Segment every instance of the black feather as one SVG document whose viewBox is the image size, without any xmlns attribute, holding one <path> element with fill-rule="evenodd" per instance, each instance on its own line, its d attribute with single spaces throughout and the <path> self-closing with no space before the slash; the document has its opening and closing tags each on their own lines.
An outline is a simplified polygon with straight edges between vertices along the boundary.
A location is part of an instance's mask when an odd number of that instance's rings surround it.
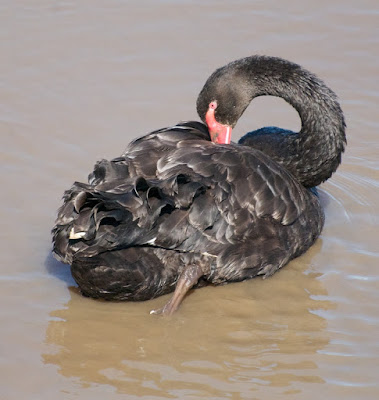
<svg viewBox="0 0 379 400">
<path fill-rule="evenodd" d="M 210 141 L 207 127 L 200 122 L 183 122 L 173 127 L 161 129 L 133 141 L 121 156 L 109 161 L 100 160 L 88 178 L 88 184 L 75 182 L 71 189 L 65 192 L 53 232 L 54 255 L 60 260 L 71 265 L 72 274 L 84 294 L 88 296 L 122 300 L 146 300 L 174 290 L 177 279 L 186 267 L 201 264 L 205 281 L 216 284 L 247 279 L 259 275 L 268 276 L 308 249 L 322 231 L 324 216 L 315 190 L 310 187 L 328 178 L 338 166 L 345 143 L 343 114 L 333 92 L 312 74 L 296 65 L 280 59 L 254 56 L 234 62 L 218 70 L 209 78 L 198 99 L 198 112 L 203 121 L 210 101 L 217 101 L 216 117 L 222 123 L 234 125 L 254 96 L 265 94 L 280 95 L 298 110 L 303 122 L 302 131 L 297 134 L 276 128 L 266 128 L 246 135 L 238 144 L 216 145 Z"/>
</svg>

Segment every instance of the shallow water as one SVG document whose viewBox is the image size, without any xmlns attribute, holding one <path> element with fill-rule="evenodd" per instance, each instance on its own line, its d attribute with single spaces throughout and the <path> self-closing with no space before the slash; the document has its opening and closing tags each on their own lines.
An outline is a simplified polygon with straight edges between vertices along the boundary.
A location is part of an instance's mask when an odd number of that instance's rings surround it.
<svg viewBox="0 0 379 400">
<path fill-rule="evenodd" d="M 0 2 L 0 89 L 1 215 L 0 312 L 0 399 L 7 399 L 230 399 L 375 399 L 379 397 L 378 368 L 379 302 L 378 189 L 379 185 L 378 136 L 379 7 L 375 1 L 322 1 L 312 5 L 303 2 L 245 1 L 223 2 L 203 1 L 34 1 Z M 321 237 L 310 251 L 269 279 L 200 289 L 188 296 L 179 312 L 169 320 L 149 315 L 148 311 L 165 303 L 166 297 L 143 303 L 106 303 L 80 297 L 67 268 L 51 258 L 50 232 L 63 191 L 75 180 L 83 180 L 97 159 L 118 156 L 130 140 L 146 132 L 187 119 L 196 119 L 195 100 L 206 78 L 217 67 L 229 61 L 255 53 L 280 56 L 295 61 L 319 75 L 339 95 L 348 123 L 348 145 L 342 165 L 332 179 L 320 187 L 326 214 L 326 225 Z M 279 99 L 257 99 L 240 121 L 233 138 L 259 126 L 272 125 L 295 129 L 300 125 L 296 112 Z"/>
</svg>

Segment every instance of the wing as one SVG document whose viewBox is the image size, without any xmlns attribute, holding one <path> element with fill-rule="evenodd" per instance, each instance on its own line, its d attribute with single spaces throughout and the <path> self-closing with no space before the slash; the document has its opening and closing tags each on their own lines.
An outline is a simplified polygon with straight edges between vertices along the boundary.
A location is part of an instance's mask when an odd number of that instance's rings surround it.
<svg viewBox="0 0 379 400">
<path fill-rule="evenodd" d="M 163 180 L 175 176 L 184 175 L 191 181 L 200 182 L 210 189 L 210 193 L 222 215 L 231 225 L 236 226 L 242 219 L 241 212 L 252 222 L 257 218 L 270 218 L 283 225 L 289 225 L 294 222 L 307 206 L 307 191 L 295 180 L 291 174 L 260 151 L 236 145 L 228 145 L 224 146 L 196 141 L 181 141 L 177 146 L 176 150 L 169 153 L 158 161 L 158 178 Z"/>
<path fill-rule="evenodd" d="M 193 137 L 192 127 L 158 131 L 132 143 L 124 156 L 110 161 L 103 160 L 97 164 L 89 179 L 89 184 L 76 183 L 65 195 L 64 204 L 60 210 L 54 231 L 54 250 L 58 258 L 69 264 L 75 256 L 90 257 L 106 251 L 137 246 L 149 246 L 186 252 L 207 253 L 215 255 L 223 254 L 220 262 L 230 263 L 229 259 L 235 254 L 234 260 L 243 255 L 235 249 L 246 247 L 244 257 L 255 265 L 259 264 L 250 248 L 256 243 L 278 237 L 279 228 L 292 225 L 306 209 L 308 192 L 285 170 L 259 151 L 236 145 L 220 146 L 198 138 L 204 136 L 202 131 L 198 131 L 198 137 Z M 272 246 L 274 251 L 278 244 L 274 239 Z"/>
<path fill-rule="evenodd" d="M 188 214 L 188 220 L 185 225 L 197 229 L 196 233 L 179 245 L 178 249 L 204 252 L 217 255 L 217 265 L 206 279 L 214 283 L 242 280 L 261 274 L 266 276 L 270 275 L 287 263 L 290 259 L 306 250 L 314 241 L 321 231 L 323 223 L 323 213 L 316 196 L 299 184 L 290 173 L 257 150 L 231 145 L 222 146 L 192 141 L 191 143 L 181 142 L 176 150 L 158 161 L 158 177 L 163 180 L 181 174 L 190 182 L 201 182 L 205 189 L 203 194 L 194 198 Z"/>
<path fill-rule="evenodd" d="M 63 204 L 58 211 L 58 215 L 53 232 L 53 250 L 56 257 L 63 262 L 71 263 L 75 253 L 89 256 L 124 245 L 132 245 L 138 242 L 139 235 L 150 237 L 153 232 L 149 232 L 152 222 L 161 209 L 165 207 L 166 212 L 171 206 L 171 200 L 161 195 L 163 191 L 153 182 L 148 183 L 144 178 L 156 179 L 156 168 L 158 160 L 174 149 L 181 140 L 189 141 L 196 140 L 209 141 L 209 134 L 206 126 L 198 122 L 184 122 L 173 127 L 161 129 L 151 133 L 132 142 L 121 157 L 116 158 L 110 161 L 102 160 L 95 164 L 94 171 L 88 176 L 88 184 L 75 182 L 71 189 L 65 192 L 63 198 Z M 122 237 L 121 232 L 126 240 L 120 241 L 116 239 Z"/>
</svg>

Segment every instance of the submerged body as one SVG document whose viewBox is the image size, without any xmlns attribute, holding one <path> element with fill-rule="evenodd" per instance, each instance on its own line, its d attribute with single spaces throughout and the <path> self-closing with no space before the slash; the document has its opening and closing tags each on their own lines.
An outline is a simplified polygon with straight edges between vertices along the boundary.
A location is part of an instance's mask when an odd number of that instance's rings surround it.
<svg viewBox="0 0 379 400">
<path fill-rule="evenodd" d="M 262 130 L 248 134 L 238 144 L 219 144 L 223 128 L 230 135 L 231 130 L 252 98 L 263 94 L 258 89 L 262 82 L 262 63 L 266 66 L 265 73 L 278 73 L 279 66 L 285 67 L 280 77 L 290 78 L 291 69 L 299 73 L 297 65 L 268 57 L 252 57 L 242 60 L 237 65 L 250 76 L 255 67 L 257 79 L 250 78 L 256 91 L 247 96 L 239 90 L 226 93 L 223 83 L 232 72 L 233 83 L 237 80 L 233 63 L 217 71 L 209 78 L 198 99 L 198 113 L 209 126 L 196 122 L 183 123 L 151 133 L 131 143 L 123 155 L 111 161 L 103 160 L 96 164 L 87 184 L 77 182 L 65 195 L 53 232 L 54 254 L 60 260 L 71 265 L 72 274 L 83 294 L 97 298 L 124 300 L 146 300 L 175 290 L 174 297 L 162 311 L 169 314 L 176 309 L 188 289 L 194 285 L 208 282 L 214 284 L 245 280 L 259 275 L 268 276 L 308 249 L 321 232 L 324 220 L 323 212 L 316 194 L 311 188 L 329 177 L 339 164 L 345 141 L 343 117 L 332 91 L 327 91 L 325 95 L 332 103 L 331 109 L 339 112 L 339 132 L 325 136 L 333 148 L 325 155 L 324 145 L 320 144 L 323 160 L 310 148 L 304 160 L 304 136 L 310 132 L 285 133 L 277 128 Z M 229 108 L 240 111 L 232 116 L 225 111 Z M 307 97 L 304 101 L 309 108 L 311 104 Z M 313 75 L 305 71 L 306 76 L 316 79 Z M 325 87 L 317 79 L 316 86 Z"/>
</svg>

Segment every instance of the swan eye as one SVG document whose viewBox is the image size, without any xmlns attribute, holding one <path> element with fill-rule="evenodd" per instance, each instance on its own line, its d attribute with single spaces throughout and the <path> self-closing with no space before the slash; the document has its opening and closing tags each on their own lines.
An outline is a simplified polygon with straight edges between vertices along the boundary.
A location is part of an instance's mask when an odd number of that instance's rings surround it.
<svg viewBox="0 0 379 400">
<path fill-rule="evenodd" d="M 215 101 L 211 101 L 213 102 L 209 103 L 209 108 L 215 110 L 217 107 L 217 102 Z"/>
</svg>

